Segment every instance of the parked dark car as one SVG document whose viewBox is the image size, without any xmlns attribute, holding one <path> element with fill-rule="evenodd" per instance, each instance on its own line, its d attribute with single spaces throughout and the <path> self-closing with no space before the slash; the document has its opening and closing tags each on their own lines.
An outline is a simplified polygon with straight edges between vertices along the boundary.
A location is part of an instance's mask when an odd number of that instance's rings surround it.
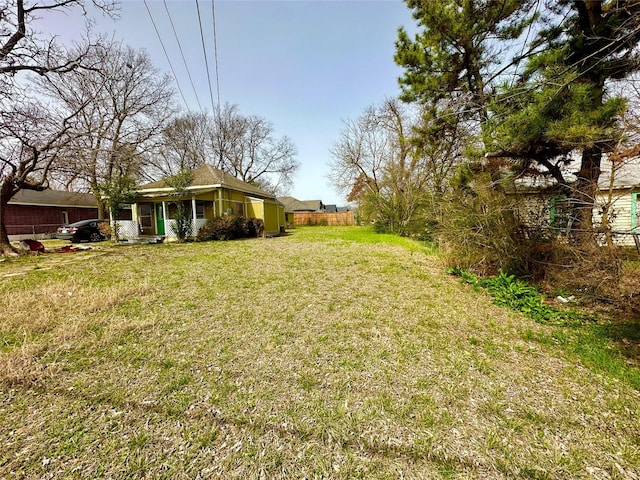
<svg viewBox="0 0 640 480">
<path fill-rule="evenodd" d="M 89 219 L 80 221 L 67 225 L 63 225 L 57 229 L 56 238 L 66 240 L 70 240 L 74 243 L 84 241 L 95 242 L 105 240 L 106 237 L 103 235 L 99 226 L 107 221 L 96 219 Z"/>
</svg>

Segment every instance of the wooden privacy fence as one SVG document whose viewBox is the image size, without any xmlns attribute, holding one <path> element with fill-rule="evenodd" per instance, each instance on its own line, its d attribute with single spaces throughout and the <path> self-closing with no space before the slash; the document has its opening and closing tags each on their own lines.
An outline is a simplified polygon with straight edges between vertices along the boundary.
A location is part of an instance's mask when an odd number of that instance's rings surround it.
<svg viewBox="0 0 640 480">
<path fill-rule="evenodd" d="M 354 212 L 324 213 L 315 213 L 293 213 L 293 222 L 295 226 L 310 225 L 329 225 L 350 226 L 354 225 Z"/>
</svg>

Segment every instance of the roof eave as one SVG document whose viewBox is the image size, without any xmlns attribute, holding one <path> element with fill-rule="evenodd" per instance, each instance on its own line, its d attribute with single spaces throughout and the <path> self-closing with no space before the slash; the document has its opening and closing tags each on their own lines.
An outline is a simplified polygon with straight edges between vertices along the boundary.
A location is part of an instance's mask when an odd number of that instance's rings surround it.
<svg viewBox="0 0 640 480">
<path fill-rule="evenodd" d="M 241 192 L 250 195 L 259 195 L 265 198 L 276 199 L 275 196 L 266 192 L 258 192 L 237 186 L 233 186 L 225 183 L 217 183 L 219 184 L 190 186 L 185 189 L 191 192 L 201 192 L 212 191 L 221 188 L 225 188 Z M 175 192 L 175 189 L 170 187 L 155 187 L 157 188 L 143 189 L 138 189 L 137 193 L 142 196 L 153 195 L 157 196 L 159 194 Z"/>
</svg>

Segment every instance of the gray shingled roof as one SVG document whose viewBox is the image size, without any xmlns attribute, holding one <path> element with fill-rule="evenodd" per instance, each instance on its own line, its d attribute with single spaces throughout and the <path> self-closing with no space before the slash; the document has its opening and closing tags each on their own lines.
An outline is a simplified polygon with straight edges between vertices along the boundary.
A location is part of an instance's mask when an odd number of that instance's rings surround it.
<svg viewBox="0 0 640 480">
<path fill-rule="evenodd" d="M 60 191 L 48 189 L 41 191 L 22 189 L 8 203 L 12 205 L 25 205 L 44 206 L 67 207 L 93 208 L 97 208 L 97 201 L 94 195 L 87 193 Z"/>
<path fill-rule="evenodd" d="M 210 165 L 205 165 L 192 170 L 193 176 L 193 180 L 189 189 L 196 190 L 203 189 L 207 187 L 216 187 L 220 186 L 263 197 L 275 198 L 273 195 L 255 186 L 241 180 Z M 138 186 L 137 187 L 138 192 L 142 192 L 165 189 L 169 188 L 165 178 L 157 181 Z"/>
<path fill-rule="evenodd" d="M 293 197 L 287 196 L 283 197 L 278 197 L 279 201 L 285 205 L 285 211 L 290 212 L 315 212 L 321 210 L 322 202 L 321 200 L 311 200 L 301 201 Z"/>
</svg>

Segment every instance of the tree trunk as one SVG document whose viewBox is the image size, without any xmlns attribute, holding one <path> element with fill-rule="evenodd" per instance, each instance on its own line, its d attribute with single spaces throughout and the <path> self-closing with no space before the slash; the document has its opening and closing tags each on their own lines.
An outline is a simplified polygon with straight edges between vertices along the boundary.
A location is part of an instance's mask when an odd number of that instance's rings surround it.
<svg viewBox="0 0 640 480">
<path fill-rule="evenodd" d="M 581 168 L 577 175 L 577 179 L 575 189 L 576 207 L 576 221 L 572 230 L 576 239 L 579 244 L 595 243 L 595 238 L 593 224 L 593 210 L 595 205 L 596 199 L 598 181 L 601 171 L 601 166 L 602 152 L 598 147 L 590 149 L 583 150 Z"/>
<path fill-rule="evenodd" d="M 4 256 L 17 254 L 17 250 L 11 245 L 8 236 L 7 230 L 5 226 L 5 213 L 9 202 L 15 193 L 14 191 L 12 177 L 9 177 L 4 179 L 0 187 L 0 255 Z"/>
<path fill-rule="evenodd" d="M 98 217 L 96 217 L 100 219 L 104 219 L 108 218 L 108 213 L 106 208 L 105 203 L 101 197 L 100 198 L 100 194 L 95 194 L 97 203 L 98 213 Z"/>
</svg>

